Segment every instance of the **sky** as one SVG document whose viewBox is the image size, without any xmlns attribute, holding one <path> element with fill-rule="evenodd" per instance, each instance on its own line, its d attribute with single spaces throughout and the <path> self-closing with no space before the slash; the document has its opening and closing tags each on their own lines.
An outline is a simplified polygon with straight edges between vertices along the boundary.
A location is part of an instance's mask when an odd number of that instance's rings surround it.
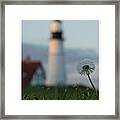
<svg viewBox="0 0 120 120">
<path fill-rule="evenodd" d="M 65 48 L 69 48 L 76 49 L 80 48 L 83 49 L 92 49 L 96 51 L 98 51 L 99 41 L 99 37 L 98 33 L 99 27 L 99 21 L 95 20 L 64 20 L 62 21 L 62 25 L 64 40 L 64 44 Z M 23 20 L 22 23 L 22 33 L 23 43 L 27 43 L 32 44 L 46 46 L 48 47 L 48 43 L 50 39 L 50 29 L 51 21 L 49 20 Z"/>
</svg>

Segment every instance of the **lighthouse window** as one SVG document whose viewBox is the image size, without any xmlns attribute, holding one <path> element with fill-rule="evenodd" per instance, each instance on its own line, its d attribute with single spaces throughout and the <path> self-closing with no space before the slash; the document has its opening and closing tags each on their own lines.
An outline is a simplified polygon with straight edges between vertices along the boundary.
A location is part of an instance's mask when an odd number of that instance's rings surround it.
<svg viewBox="0 0 120 120">
<path fill-rule="evenodd" d="M 52 38 L 54 38 L 61 39 L 62 37 L 62 33 L 60 32 L 56 32 L 52 34 Z"/>
</svg>

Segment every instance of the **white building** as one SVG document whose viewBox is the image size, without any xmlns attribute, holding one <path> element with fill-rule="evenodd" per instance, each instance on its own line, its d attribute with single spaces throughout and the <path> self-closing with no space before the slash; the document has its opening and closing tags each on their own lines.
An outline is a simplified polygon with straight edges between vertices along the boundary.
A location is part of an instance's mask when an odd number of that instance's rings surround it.
<svg viewBox="0 0 120 120">
<path fill-rule="evenodd" d="M 53 20 L 51 26 L 51 37 L 49 41 L 49 53 L 48 68 L 48 75 L 46 83 L 46 85 L 50 86 L 59 85 L 65 85 L 65 79 L 66 81 L 65 72 L 64 56 L 64 49 L 63 44 L 64 40 L 62 34 L 63 33 L 62 30 L 62 22 L 59 20 Z"/>
<path fill-rule="evenodd" d="M 44 85 L 45 83 L 45 78 L 46 80 L 45 73 L 45 72 L 41 62 L 39 61 L 24 60 L 23 62 L 22 60 L 22 85 L 25 86 L 29 85 L 33 86 L 40 85 Z"/>
</svg>

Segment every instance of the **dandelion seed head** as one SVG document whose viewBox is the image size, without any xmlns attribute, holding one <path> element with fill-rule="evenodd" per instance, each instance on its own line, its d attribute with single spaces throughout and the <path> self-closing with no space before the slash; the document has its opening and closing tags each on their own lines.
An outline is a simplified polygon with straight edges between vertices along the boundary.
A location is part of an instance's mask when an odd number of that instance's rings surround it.
<svg viewBox="0 0 120 120">
<path fill-rule="evenodd" d="M 85 59 L 79 62 L 81 63 L 78 63 L 77 68 L 78 73 L 83 74 L 85 74 L 85 70 L 86 72 L 87 70 L 89 75 L 89 69 L 91 69 L 90 72 L 92 73 L 95 68 L 95 67 L 94 63 L 90 60 L 89 59 Z"/>
</svg>

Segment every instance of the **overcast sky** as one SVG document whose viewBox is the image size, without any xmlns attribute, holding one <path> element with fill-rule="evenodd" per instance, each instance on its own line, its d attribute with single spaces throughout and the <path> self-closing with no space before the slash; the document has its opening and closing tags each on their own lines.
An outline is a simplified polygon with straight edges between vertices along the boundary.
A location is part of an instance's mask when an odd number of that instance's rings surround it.
<svg viewBox="0 0 120 120">
<path fill-rule="evenodd" d="M 99 22 L 96 20 L 63 20 L 62 22 L 62 26 L 64 34 L 65 42 L 64 41 L 65 48 L 71 48 L 75 49 L 77 48 L 88 49 L 92 49 L 96 51 L 98 51 L 99 41 L 99 37 L 98 33 L 99 27 Z M 47 20 L 23 20 L 22 23 L 22 33 L 23 43 L 26 43 L 39 45 L 48 46 L 48 42 L 50 37 L 50 27 L 51 21 Z"/>
</svg>

